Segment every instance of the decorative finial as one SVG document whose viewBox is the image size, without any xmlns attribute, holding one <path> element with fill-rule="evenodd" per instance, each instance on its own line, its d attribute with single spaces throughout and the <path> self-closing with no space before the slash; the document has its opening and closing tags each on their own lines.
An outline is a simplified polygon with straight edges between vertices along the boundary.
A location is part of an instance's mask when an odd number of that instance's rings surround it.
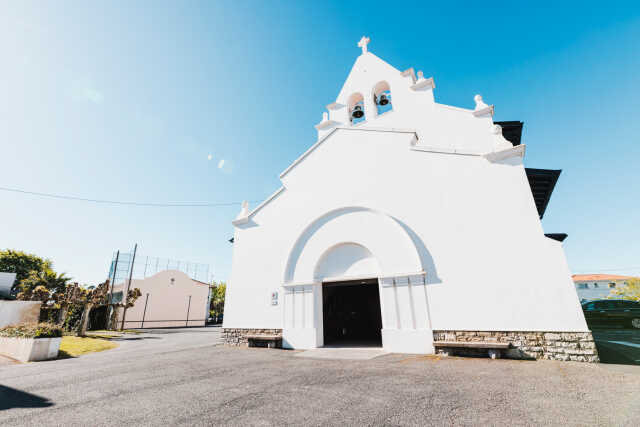
<svg viewBox="0 0 640 427">
<path fill-rule="evenodd" d="M 249 202 L 247 201 L 243 201 L 241 205 L 241 210 L 240 212 L 232 223 L 235 226 L 237 226 L 245 224 L 249 222 Z"/>
<path fill-rule="evenodd" d="M 478 94 L 476 96 L 475 94 L 474 100 L 476 104 L 475 111 L 480 110 L 490 107 L 485 103 L 483 101 L 482 95 Z"/>
<path fill-rule="evenodd" d="M 477 94 L 474 98 L 476 105 L 474 110 L 473 115 L 477 117 L 483 117 L 487 115 L 493 116 L 494 112 L 494 105 L 488 106 L 483 100 L 481 95 Z"/>
<path fill-rule="evenodd" d="M 370 41 L 370 38 L 368 37 L 363 36 L 360 40 L 357 45 L 362 48 L 362 54 L 367 53 L 367 46 Z"/>
<path fill-rule="evenodd" d="M 248 201 L 243 201 L 241 205 L 241 210 L 237 217 L 238 219 L 247 217 L 249 213 L 249 205 Z"/>
<path fill-rule="evenodd" d="M 419 71 L 417 72 L 418 80 L 419 81 L 425 80 L 424 77 L 423 71 Z"/>
<path fill-rule="evenodd" d="M 319 137 L 323 135 L 323 132 L 331 129 L 340 123 L 330 120 L 328 112 L 323 112 L 322 117 L 322 121 L 317 124 L 314 127 L 319 131 L 318 136 Z"/>
</svg>

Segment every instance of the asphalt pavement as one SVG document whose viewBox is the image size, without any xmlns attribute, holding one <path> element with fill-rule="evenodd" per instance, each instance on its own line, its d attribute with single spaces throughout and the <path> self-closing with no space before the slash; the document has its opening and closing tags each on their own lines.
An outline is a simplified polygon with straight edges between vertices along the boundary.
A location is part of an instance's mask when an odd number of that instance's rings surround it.
<svg viewBox="0 0 640 427">
<path fill-rule="evenodd" d="M 640 330 L 636 329 L 622 328 L 601 328 L 593 327 L 592 332 L 600 358 L 603 363 L 625 364 L 640 366 Z"/>
<path fill-rule="evenodd" d="M 617 366 L 574 362 L 494 360 L 488 359 L 384 354 L 369 360 L 332 360 L 295 357 L 300 352 L 259 348 L 233 348 L 219 345 L 220 333 L 217 327 L 183 330 L 159 330 L 120 339 L 120 348 L 73 359 L 15 365 L 0 366 L 0 425 L 216 425 L 587 425 L 636 425 L 640 415 L 640 367 L 626 365 L 624 370 L 610 369 Z"/>
</svg>

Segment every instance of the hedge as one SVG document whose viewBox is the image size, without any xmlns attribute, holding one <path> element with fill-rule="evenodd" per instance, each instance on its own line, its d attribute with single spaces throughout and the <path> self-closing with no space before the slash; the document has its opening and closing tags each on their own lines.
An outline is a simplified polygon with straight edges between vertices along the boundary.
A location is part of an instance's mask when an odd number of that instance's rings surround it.
<svg viewBox="0 0 640 427">
<path fill-rule="evenodd" d="M 54 338 L 63 336 L 61 327 L 50 323 L 33 323 L 31 324 L 25 324 L 11 325 L 1 328 L 0 329 L 0 337 L 32 338 Z"/>
</svg>

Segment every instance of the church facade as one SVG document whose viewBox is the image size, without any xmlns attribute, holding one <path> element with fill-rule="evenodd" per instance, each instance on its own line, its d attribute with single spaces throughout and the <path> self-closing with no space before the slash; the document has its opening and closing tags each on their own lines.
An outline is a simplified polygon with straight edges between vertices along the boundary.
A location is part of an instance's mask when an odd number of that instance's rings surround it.
<svg viewBox="0 0 640 427">
<path fill-rule="evenodd" d="M 474 110 L 436 103 L 434 95 L 435 81 L 412 69 L 400 71 L 366 50 L 368 41 L 364 36 L 359 45 L 363 49 L 336 99 L 317 124 L 318 140 L 280 175 L 282 187 L 251 211 L 246 203 L 235 221 L 232 270 L 227 289 L 223 335 L 228 344 L 246 343 L 246 336 L 258 332 L 282 333 L 284 348 L 305 349 L 333 345 L 377 345 L 391 352 L 434 354 L 434 340 L 493 340 L 511 343 L 511 356 L 591 361 L 598 357 L 578 300 L 559 235 L 545 235 L 540 221 L 559 172 L 524 168 L 525 145 L 520 143 L 521 122 L 493 122 L 494 108 L 476 94 Z"/>
</svg>

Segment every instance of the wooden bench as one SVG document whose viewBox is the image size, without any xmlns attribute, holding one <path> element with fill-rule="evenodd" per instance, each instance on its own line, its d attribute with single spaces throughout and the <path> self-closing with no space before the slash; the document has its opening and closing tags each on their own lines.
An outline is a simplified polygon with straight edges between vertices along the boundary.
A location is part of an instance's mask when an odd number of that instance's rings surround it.
<svg viewBox="0 0 640 427">
<path fill-rule="evenodd" d="M 439 349 L 438 354 L 446 356 L 453 354 L 455 348 L 480 349 L 484 349 L 488 350 L 488 354 L 491 359 L 495 359 L 500 358 L 502 350 L 509 349 L 510 343 L 478 341 L 469 342 L 461 341 L 435 341 L 433 344 L 436 349 Z"/>
<path fill-rule="evenodd" d="M 248 347 L 264 347 L 265 345 L 257 345 L 260 344 L 265 344 L 269 348 L 277 348 L 281 347 L 282 337 L 281 335 L 256 334 L 255 334 L 247 336 L 248 342 Z"/>
</svg>

